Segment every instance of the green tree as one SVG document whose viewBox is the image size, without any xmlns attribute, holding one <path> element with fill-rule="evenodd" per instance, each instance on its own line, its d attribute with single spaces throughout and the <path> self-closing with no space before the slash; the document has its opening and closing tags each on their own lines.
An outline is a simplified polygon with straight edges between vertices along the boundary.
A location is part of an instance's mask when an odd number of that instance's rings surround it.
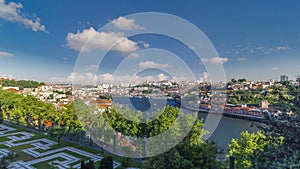
<svg viewBox="0 0 300 169">
<path fill-rule="evenodd" d="M 7 157 L 8 160 L 9 158 L 10 162 L 14 162 L 17 156 L 18 155 L 14 152 L 10 152 Z"/>
<path fill-rule="evenodd" d="M 8 169 L 8 166 L 9 162 L 7 158 L 8 157 L 2 156 L 2 158 L 0 160 L 0 168 L 3 169 Z"/>
<path fill-rule="evenodd" d="M 19 87 L 21 91 L 22 90 L 25 88 L 34 88 L 38 87 L 38 86 L 43 84 L 44 83 L 39 84 L 41 83 L 35 81 L 29 80 L 17 80 L 19 81 L 13 80 L 4 80 L 3 79 L 2 84 L 3 87 L 8 86 Z"/>
<path fill-rule="evenodd" d="M 234 156 L 235 158 L 235 164 L 236 168 L 244 168 L 242 169 L 252 168 L 254 159 L 256 159 L 257 156 L 261 156 L 267 146 L 272 146 L 272 148 L 278 148 L 283 142 L 283 137 L 276 137 L 276 138 L 269 136 L 267 136 L 260 131 L 256 133 L 252 133 L 252 134 L 247 131 L 241 133 L 240 139 L 232 139 L 231 143 L 229 145 L 229 153 L 227 157 Z"/>
<path fill-rule="evenodd" d="M 170 150 L 160 155 L 148 158 L 147 161 L 143 163 L 143 168 L 147 169 L 168 168 L 173 168 L 177 169 L 186 168 L 193 169 L 200 168 L 207 169 L 216 167 L 220 166 L 216 159 L 216 156 L 219 152 L 213 142 L 203 141 L 203 137 L 206 133 L 207 135 L 207 131 L 203 130 L 203 124 L 201 120 L 197 120 L 192 128 L 192 129 L 186 138 L 176 146 Z"/>
<path fill-rule="evenodd" d="M 59 145 L 60 143 L 61 138 L 65 135 L 67 131 L 65 127 L 57 126 L 53 126 L 48 132 L 50 136 L 55 137 L 53 138 L 57 138 L 57 141 Z"/>
<path fill-rule="evenodd" d="M 233 78 L 232 80 L 231 78 L 231 81 L 233 84 L 237 82 L 237 80 Z"/>
<path fill-rule="evenodd" d="M 104 158 L 103 158 L 100 163 L 99 168 L 100 169 L 113 169 L 113 158 L 109 156 Z"/>
<path fill-rule="evenodd" d="M 4 112 L 0 111 L 0 125 L 3 121 L 3 113 Z"/>
<path fill-rule="evenodd" d="M 260 126 L 261 129 L 267 136 L 272 137 L 282 136 L 284 139 L 283 144 L 275 148 L 268 146 L 261 154 L 257 155 L 253 162 L 255 167 L 264 169 L 283 168 L 300 168 L 300 134 L 299 136 L 300 130 L 300 100 L 300 86 L 294 86 L 288 85 L 285 87 L 278 87 L 274 89 L 273 94 L 278 95 L 279 101 L 276 105 L 284 112 L 292 112 L 292 115 L 285 113 L 279 118 L 281 120 L 271 119 L 265 124 Z"/>
<path fill-rule="evenodd" d="M 243 79 L 238 79 L 239 84 L 240 83 L 243 83 L 247 81 L 245 78 L 241 78 Z"/>
<path fill-rule="evenodd" d="M 95 169 L 94 162 L 93 160 L 89 160 L 88 165 L 88 169 Z"/>
</svg>

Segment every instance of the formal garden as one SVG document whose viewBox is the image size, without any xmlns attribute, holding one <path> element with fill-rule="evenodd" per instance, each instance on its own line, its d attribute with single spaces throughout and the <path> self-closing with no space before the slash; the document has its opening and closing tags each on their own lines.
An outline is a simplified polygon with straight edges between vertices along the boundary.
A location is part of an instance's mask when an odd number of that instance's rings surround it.
<svg viewBox="0 0 300 169">
<path fill-rule="evenodd" d="M 1 164 L 0 168 L 32 169 L 37 168 L 41 168 L 45 169 L 50 168 L 59 168 L 63 169 L 72 168 L 83 168 L 84 164 L 88 166 L 94 165 L 94 168 L 100 168 L 101 162 L 107 159 L 113 159 L 112 166 L 114 168 L 124 168 L 122 165 L 122 158 L 106 153 L 102 153 L 98 149 L 89 148 L 80 144 L 75 144 L 67 142 L 63 140 L 58 143 L 57 140 L 44 134 L 35 132 L 30 130 L 26 130 L 7 123 L 5 124 L 0 124 L 0 156 L 2 159 L 0 163 Z M 131 160 L 132 166 L 137 166 L 140 164 Z"/>
</svg>

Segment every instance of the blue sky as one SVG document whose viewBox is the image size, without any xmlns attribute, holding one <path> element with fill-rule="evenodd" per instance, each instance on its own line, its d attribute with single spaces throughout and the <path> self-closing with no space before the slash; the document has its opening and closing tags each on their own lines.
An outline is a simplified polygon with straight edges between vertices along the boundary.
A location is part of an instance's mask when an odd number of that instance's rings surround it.
<svg viewBox="0 0 300 169">
<path fill-rule="evenodd" d="M 219 54 L 219 58 L 201 60 L 207 64 L 217 64 L 224 67 L 225 73 L 227 79 L 244 77 L 250 80 L 266 80 L 273 79 L 278 80 L 281 74 L 286 74 L 292 79 L 299 74 L 300 48 L 300 24 L 299 20 L 300 14 L 299 8 L 300 2 L 295 0 L 287 1 L 273 1 L 269 0 L 263 1 L 157 1 L 109 1 L 105 3 L 100 1 L 85 1 L 81 0 L 71 1 L 46 0 L 42 1 L 34 0 L 30 1 L 20 0 L 8 1 L 0 0 L 0 76 L 11 75 L 18 79 L 31 79 L 48 82 L 58 82 L 69 81 L 74 75 L 74 67 L 84 40 L 88 40 L 88 35 L 92 34 L 104 25 L 112 21 L 123 28 L 117 31 L 111 30 L 97 34 L 101 40 L 94 42 L 103 49 L 112 39 L 125 38 L 124 44 L 118 46 L 107 54 L 101 64 L 95 63 L 86 66 L 86 70 L 80 74 L 81 80 L 85 81 L 97 71 L 98 79 L 111 79 L 118 66 L 125 58 L 129 58 L 138 65 L 136 72 L 143 68 L 164 69 L 172 64 L 165 60 L 160 60 L 159 57 L 164 58 L 167 54 L 163 52 L 150 59 L 151 56 L 141 56 L 140 50 L 144 49 L 159 48 L 170 51 L 181 58 L 193 72 L 196 78 L 201 77 L 206 70 L 191 50 L 198 46 L 187 46 L 171 38 L 149 34 L 127 38 L 124 30 L 133 29 L 138 30 L 147 29 L 142 23 L 124 16 L 141 12 L 161 12 L 175 15 L 188 21 L 203 31 L 210 40 Z M 165 78 L 157 71 L 152 71 L 152 75 L 145 71 L 142 80 L 161 79 Z M 122 77 L 132 78 L 133 71 L 122 70 Z M 182 28 L 183 33 L 189 34 Z M 131 57 L 125 57 L 131 53 Z M 129 25 L 134 27 L 125 27 Z M 143 22 L 147 22 L 146 18 Z"/>
</svg>

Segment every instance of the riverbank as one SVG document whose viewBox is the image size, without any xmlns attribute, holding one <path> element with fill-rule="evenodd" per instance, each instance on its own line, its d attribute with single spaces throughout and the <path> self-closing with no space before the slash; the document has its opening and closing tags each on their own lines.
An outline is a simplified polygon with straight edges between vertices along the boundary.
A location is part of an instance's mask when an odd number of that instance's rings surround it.
<svg viewBox="0 0 300 169">
<path fill-rule="evenodd" d="M 265 122 L 265 118 L 263 117 L 247 115 L 242 114 L 226 113 L 219 113 L 209 112 L 209 110 L 205 109 L 198 108 L 200 109 L 185 107 L 186 106 L 181 106 L 181 108 L 191 111 L 195 111 L 199 113 L 203 113 L 208 114 L 208 113 L 213 114 L 217 114 L 228 117 L 232 118 L 236 118 L 246 120 L 257 122 L 261 122 L 259 123 Z"/>
</svg>

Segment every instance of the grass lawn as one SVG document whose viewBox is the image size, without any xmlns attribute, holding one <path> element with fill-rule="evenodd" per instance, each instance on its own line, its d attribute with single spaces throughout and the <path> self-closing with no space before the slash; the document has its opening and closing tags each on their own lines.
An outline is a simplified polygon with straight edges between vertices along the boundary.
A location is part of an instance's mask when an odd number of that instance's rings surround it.
<svg viewBox="0 0 300 169">
<path fill-rule="evenodd" d="M 0 142 L 3 142 L 11 140 L 5 137 L 0 137 Z"/>
<path fill-rule="evenodd" d="M 40 163 L 34 164 L 32 166 L 39 169 L 39 168 L 43 169 L 41 168 L 51 168 L 51 164 L 50 166 L 49 162 L 56 161 L 63 161 L 66 159 L 62 158 L 58 157 L 59 158 L 56 158 L 46 161 Z"/>
<path fill-rule="evenodd" d="M 17 146 L 15 147 L 8 147 L 4 145 L 0 144 L 0 148 L 4 148 L 16 153 L 16 156 L 13 161 L 17 161 L 21 160 L 27 162 L 25 161 L 30 161 L 35 159 L 35 158 L 27 154 L 22 151 L 24 149 L 33 147 L 33 146 L 29 144 Z M 62 148 L 67 146 L 82 150 L 95 154 L 99 154 L 102 153 L 98 150 L 86 147 L 83 147 L 77 144 L 71 143 L 61 140 L 59 145 L 54 145 L 48 150 L 37 149 L 36 151 L 41 152 L 45 152 L 50 150 Z M 16 130 L 8 132 L 5 134 L 12 133 L 13 133 L 21 131 L 33 134 L 34 136 L 29 139 L 23 140 L 17 142 L 23 142 L 44 138 L 57 142 L 57 139 L 47 136 L 49 135 L 42 134 L 19 128 L 16 127 L 11 125 L 5 124 L 4 125 L 17 129 Z M 137 162 L 130 159 L 120 157 L 113 154 L 105 153 L 101 156 L 104 157 L 110 156 L 113 157 L 113 160 L 122 164 L 123 161 L 128 161 L 130 165 L 130 167 L 141 167 L 141 164 Z M 48 163 L 55 160 L 61 161 L 65 160 L 62 158 L 56 158 L 51 160 L 38 163 L 32 166 L 38 168 L 47 169 L 52 167 Z M 90 159 L 89 158 L 79 154 L 69 151 L 65 150 L 67 151 L 60 151 L 69 154 L 73 156 L 81 159 L 85 161 Z M 7 140 L 10 140 L 5 137 L 0 136 L 0 142 L 9 141 Z M 99 164 L 99 162 L 95 162 L 96 168 L 97 168 Z M 121 169 L 125 167 L 121 166 L 117 168 Z M 80 162 L 76 162 L 75 164 L 76 164 Z"/>
</svg>

